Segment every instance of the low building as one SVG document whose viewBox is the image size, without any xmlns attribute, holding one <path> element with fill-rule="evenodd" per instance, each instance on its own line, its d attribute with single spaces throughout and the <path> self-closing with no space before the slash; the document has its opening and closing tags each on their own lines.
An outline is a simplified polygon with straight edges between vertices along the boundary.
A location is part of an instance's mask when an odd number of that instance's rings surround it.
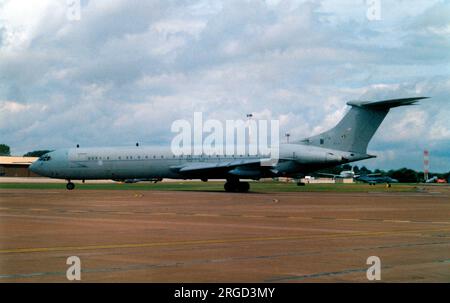
<svg viewBox="0 0 450 303">
<path fill-rule="evenodd" d="M 353 178 L 336 178 L 336 183 L 355 183 Z"/>
<path fill-rule="evenodd" d="M 310 176 L 306 176 L 300 180 L 302 182 L 306 184 L 331 184 L 335 183 L 335 179 L 331 178 L 321 178 L 323 177 L 318 178 Z"/>
<path fill-rule="evenodd" d="M 4 156 L 0 156 L 0 176 L 9 177 L 39 177 L 38 175 L 30 171 L 28 168 L 31 164 L 33 162 L 39 158 L 35 157 L 26 157 Z"/>
</svg>

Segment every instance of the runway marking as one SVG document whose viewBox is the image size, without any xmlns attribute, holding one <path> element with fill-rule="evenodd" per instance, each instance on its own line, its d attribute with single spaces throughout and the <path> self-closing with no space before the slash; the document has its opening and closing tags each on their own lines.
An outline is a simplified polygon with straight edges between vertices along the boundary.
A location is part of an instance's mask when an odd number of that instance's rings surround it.
<svg viewBox="0 0 450 303">
<path fill-rule="evenodd" d="M 286 240 L 293 240 L 316 239 L 325 238 L 330 239 L 367 236 L 366 237 L 389 235 L 398 235 L 416 233 L 422 234 L 425 232 L 448 232 L 449 230 L 437 229 L 425 230 L 421 229 L 419 230 L 387 231 L 373 232 L 356 232 L 333 234 L 306 235 L 288 236 L 256 237 L 242 238 L 220 239 L 196 240 L 165 242 L 118 244 L 95 245 L 81 246 L 55 247 L 21 248 L 1 249 L 0 254 L 17 253 L 51 252 L 59 251 L 84 250 L 114 249 L 133 248 L 159 247 L 166 246 L 198 245 L 221 244 L 243 242 L 275 241 Z"/>
<path fill-rule="evenodd" d="M 398 223 L 412 223 L 411 221 L 407 220 L 383 220 L 383 222 Z"/>
<path fill-rule="evenodd" d="M 66 212 L 75 213 L 86 213 L 90 211 L 85 210 L 69 210 Z"/>
<path fill-rule="evenodd" d="M 312 218 L 310 217 L 306 217 L 292 216 L 288 216 L 287 219 L 302 220 L 312 220 Z"/>
<path fill-rule="evenodd" d="M 119 212 L 115 212 L 115 213 L 123 215 L 132 215 L 133 213 L 134 212 L 121 211 L 117 211 Z"/>
<path fill-rule="evenodd" d="M 215 214 L 206 214 L 198 213 L 193 215 L 195 216 L 210 217 L 218 217 L 221 215 Z"/>
<path fill-rule="evenodd" d="M 146 212 L 120 211 L 106 210 L 108 211 L 100 210 L 87 210 L 55 209 L 56 212 L 65 213 L 101 213 L 125 215 L 141 214 L 153 216 L 183 216 L 212 217 L 226 217 L 231 218 L 235 217 L 248 218 L 258 218 L 281 219 L 304 220 L 347 221 L 359 222 L 364 221 L 395 223 L 404 223 L 427 224 L 441 224 L 450 225 L 450 221 L 434 221 L 412 220 L 387 219 L 373 218 L 346 218 L 324 217 L 304 217 L 298 216 L 276 215 L 257 215 L 237 214 L 215 213 L 187 213 L 165 212 L 154 212 L 156 213 Z M 27 211 L 51 211 L 51 209 L 35 208 L 28 208 Z M 0 210 L 22 211 L 25 209 L 0 207 Z"/>
</svg>

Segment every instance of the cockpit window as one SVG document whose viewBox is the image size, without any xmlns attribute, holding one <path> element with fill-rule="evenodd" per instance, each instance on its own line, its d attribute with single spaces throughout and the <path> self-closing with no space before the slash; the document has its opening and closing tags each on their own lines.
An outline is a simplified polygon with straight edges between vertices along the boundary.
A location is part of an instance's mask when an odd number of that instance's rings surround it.
<svg viewBox="0 0 450 303">
<path fill-rule="evenodd" d="M 51 160 L 51 157 L 47 154 L 42 155 L 41 158 L 40 156 L 38 160 L 41 161 L 47 161 Z"/>
</svg>

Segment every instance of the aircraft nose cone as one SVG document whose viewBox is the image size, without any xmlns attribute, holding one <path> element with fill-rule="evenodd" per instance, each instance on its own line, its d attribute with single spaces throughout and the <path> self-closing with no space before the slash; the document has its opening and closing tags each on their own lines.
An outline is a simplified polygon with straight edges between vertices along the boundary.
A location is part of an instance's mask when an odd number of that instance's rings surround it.
<svg viewBox="0 0 450 303">
<path fill-rule="evenodd" d="M 41 164 L 36 161 L 34 162 L 30 165 L 28 169 L 32 172 L 36 174 L 42 175 L 42 171 Z"/>
<path fill-rule="evenodd" d="M 36 162 L 35 162 L 31 163 L 31 164 L 28 169 L 32 172 L 35 173 L 37 173 L 36 168 Z"/>
</svg>

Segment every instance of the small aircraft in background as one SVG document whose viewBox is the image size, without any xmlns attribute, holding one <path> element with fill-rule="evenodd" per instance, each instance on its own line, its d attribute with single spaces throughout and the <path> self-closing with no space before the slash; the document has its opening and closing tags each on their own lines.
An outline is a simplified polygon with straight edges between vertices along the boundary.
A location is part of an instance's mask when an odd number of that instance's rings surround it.
<svg viewBox="0 0 450 303">
<path fill-rule="evenodd" d="M 356 180 L 361 181 L 370 185 L 374 185 L 380 183 L 386 183 L 386 184 L 389 188 L 391 185 L 391 183 L 396 183 L 400 182 L 396 179 L 386 176 L 375 176 L 363 175 L 361 176 L 355 177 Z"/>
<path fill-rule="evenodd" d="M 438 179 L 438 178 L 439 177 L 436 176 L 432 177 L 426 180 L 425 183 L 436 183 Z"/>
<path fill-rule="evenodd" d="M 318 173 L 319 175 L 330 176 L 334 179 L 339 178 L 357 178 L 361 176 L 361 174 L 355 174 L 354 169 L 354 167 L 352 167 L 351 170 L 346 170 L 342 171 L 338 174 L 324 173 Z M 380 176 L 380 174 L 378 173 L 374 173 L 372 174 L 367 174 L 363 176 Z"/>
<path fill-rule="evenodd" d="M 425 183 L 448 183 L 446 182 L 448 181 L 443 178 L 438 178 L 437 176 L 433 176 L 435 177 L 432 177 L 426 180 Z"/>
</svg>

